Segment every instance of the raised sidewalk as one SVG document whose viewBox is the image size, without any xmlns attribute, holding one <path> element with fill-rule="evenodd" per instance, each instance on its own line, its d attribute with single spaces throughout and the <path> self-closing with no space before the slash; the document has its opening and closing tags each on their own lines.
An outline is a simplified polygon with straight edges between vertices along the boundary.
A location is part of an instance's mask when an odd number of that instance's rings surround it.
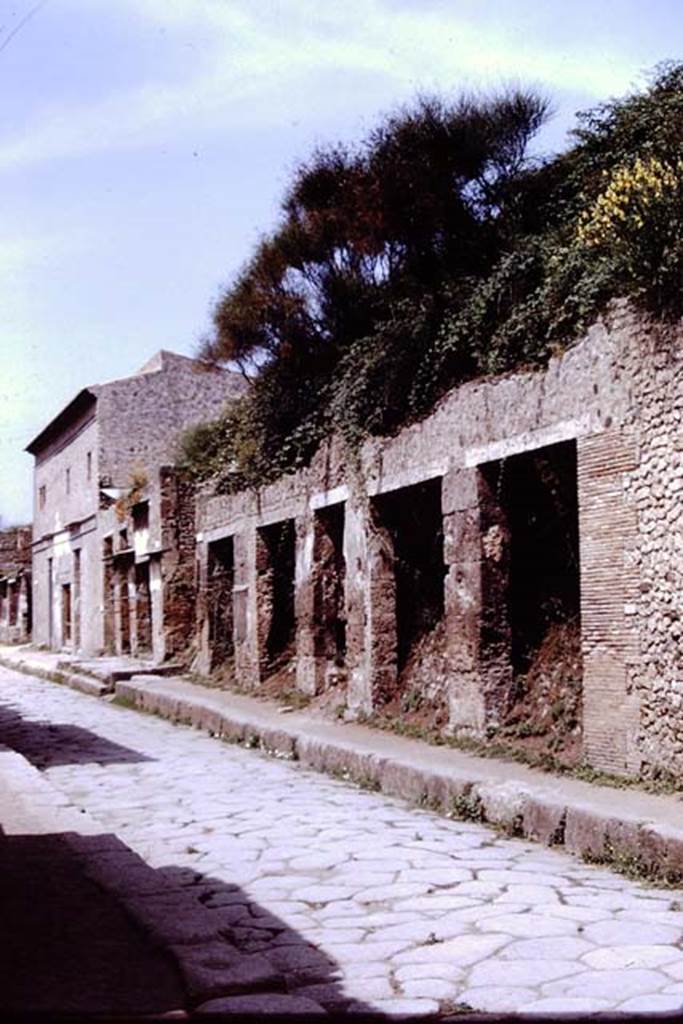
<svg viewBox="0 0 683 1024">
<path fill-rule="evenodd" d="M 283 707 L 255 698 L 203 687 L 179 676 L 138 675 L 139 666 L 127 659 L 106 659 L 66 667 L 63 656 L 22 647 L 1 646 L 0 665 L 102 695 L 114 692 L 117 698 L 141 710 L 202 729 L 215 736 L 278 756 L 454 817 L 482 821 L 515 835 L 558 846 L 592 861 L 601 861 L 615 868 L 675 883 L 683 883 L 683 795 L 654 795 L 641 790 L 598 785 L 548 773 L 513 762 L 482 758 L 448 747 L 439 747 L 356 724 L 331 722 L 299 711 L 284 713 Z M 95 678 L 100 675 L 97 686 L 89 687 L 81 681 Z"/>
</svg>

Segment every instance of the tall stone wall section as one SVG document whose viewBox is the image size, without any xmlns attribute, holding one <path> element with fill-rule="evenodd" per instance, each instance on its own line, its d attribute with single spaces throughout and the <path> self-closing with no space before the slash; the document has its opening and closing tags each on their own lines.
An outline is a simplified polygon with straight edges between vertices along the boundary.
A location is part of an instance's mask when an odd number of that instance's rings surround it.
<svg viewBox="0 0 683 1024">
<path fill-rule="evenodd" d="M 683 332 L 679 326 L 650 325 L 645 333 L 627 319 L 622 328 L 631 337 L 629 373 L 632 377 L 637 411 L 638 461 L 628 483 L 628 500 L 638 519 L 638 538 L 630 559 L 638 582 L 627 609 L 639 639 L 639 656 L 630 673 L 629 684 L 638 701 L 640 712 L 639 753 L 644 774 L 683 777 Z"/>
</svg>

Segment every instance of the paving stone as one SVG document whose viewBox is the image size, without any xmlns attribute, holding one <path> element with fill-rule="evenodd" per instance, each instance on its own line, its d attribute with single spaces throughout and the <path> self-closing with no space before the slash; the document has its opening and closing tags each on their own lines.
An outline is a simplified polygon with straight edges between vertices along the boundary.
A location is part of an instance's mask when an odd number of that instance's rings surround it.
<svg viewBox="0 0 683 1024">
<path fill-rule="evenodd" d="M 460 992 L 457 998 L 457 1002 L 470 1007 L 474 1010 L 478 1010 L 490 1013 L 521 1010 L 537 997 L 534 990 L 530 988 L 500 986 L 496 987 L 476 988 L 469 987 Z"/>
<path fill-rule="evenodd" d="M 458 938 L 416 947 L 397 954 L 392 957 L 392 962 L 396 965 L 426 963 L 437 963 L 446 962 L 461 966 L 473 964 L 490 956 L 510 941 L 508 937 L 493 935 L 464 935 Z"/>
<path fill-rule="evenodd" d="M 381 902 L 397 898 L 424 895 L 430 888 L 429 883 L 405 882 L 398 882 L 383 886 L 375 886 L 363 889 L 355 894 L 354 899 L 360 903 L 368 903 Z"/>
<path fill-rule="evenodd" d="M 592 998 L 576 997 L 546 997 L 535 1001 L 523 1007 L 524 1013 L 531 1013 L 545 1016 L 551 1014 L 575 1014 L 592 1013 L 607 1010 L 613 1005 L 608 1000 Z"/>
<path fill-rule="evenodd" d="M 551 903 L 545 905 L 543 909 L 545 915 L 564 919 L 574 921 L 581 924 L 588 922 L 592 923 L 603 920 L 614 919 L 604 909 L 600 909 L 581 906 L 570 906 L 563 904 L 557 904 Z"/>
<path fill-rule="evenodd" d="M 374 940 L 352 945 L 341 944 L 334 947 L 334 955 L 341 963 L 348 964 L 370 959 L 380 962 L 384 962 L 406 948 L 409 944 L 409 940 L 385 941 L 378 935 Z"/>
<path fill-rule="evenodd" d="M 540 873 L 533 873 L 518 869 L 503 870 L 498 868 L 491 868 L 480 871 L 478 876 L 481 881 L 499 883 L 510 886 L 519 885 L 525 885 L 551 887 L 555 886 L 559 887 L 566 884 L 566 879 L 559 875 Z"/>
<path fill-rule="evenodd" d="M 522 884 L 511 884 L 506 891 L 495 897 L 495 901 L 502 904 L 507 903 L 524 903 L 537 908 L 549 903 L 559 903 L 559 893 L 551 887 Z"/>
<path fill-rule="evenodd" d="M 265 993 L 249 995 L 228 997 L 205 1002 L 194 1011 L 201 1016 L 233 1016 L 237 1019 L 240 1015 L 265 1016 L 272 1015 L 298 1017 L 309 1016 L 327 1016 L 326 1011 L 315 1001 L 294 995 L 275 993 Z"/>
<path fill-rule="evenodd" d="M 356 886 L 340 886 L 320 884 L 315 884 L 293 889 L 293 893 L 297 899 L 310 903 L 327 903 L 340 900 L 347 900 L 354 896 L 357 891 Z"/>
<path fill-rule="evenodd" d="M 512 942 L 498 955 L 505 960 L 567 960 L 576 959 L 596 949 L 593 944 L 583 939 L 567 936 L 532 939 L 525 939 Z"/>
<path fill-rule="evenodd" d="M 430 998 L 439 1000 L 444 999 L 452 999 L 458 994 L 460 987 L 458 984 L 440 979 L 435 979 L 418 979 L 404 982 L 401 986 L 403 991 L 403 995 L 408 998 Z"/>
<path fill-rule="evenodd" d="M 503 912 L 510 914 L 514 911 L 521 912 L 528 912 L 528 907 L 523 905 L 519 906 L 515 905 L 506 904 L 504 908 L 497 904 L 493 903 L 478 903 L 473 906 L 468 906 L 461 909 L 449 910 L 448 914 L 450 918 L 464 922 L 473 923 L 478 926 L 480 922 L 488 918 L 499 918 Z"/>
<path fill-rule="evenodd" d="M 382 941 L 402 940 L 406 943 L 422 944 L 427 941 L 442 940 L 466 933 L 467 927 L 462 921 L 450 921 L 440 918 L 433 921 L 414 921 L 410 923 L 387 927 L 382 930 Z M 365 942 L 371 941 L 370 935 Z"/>
<path fill-rule="evenodd" d="M 275 989 L 285 987 L 281 973 L 264 956 L 241 953 L 227 943 L 215 942 L 198 945 L 169 947 L 178 963 L 191 999 L 198 1003 L 214 996 L 257 991 L 261 989 Z"/>
<path fill-rule="evenodd" d="M 683 1009 L 683 996 L 660 993 L 653 993 L 646 996 L 640 996 L 629 999 L 619 1004 L 618 1009 L 624 1011 L 647 1013 L 648 1015 L 660 1012 L 679 1010 Z"/>
<path fill-rule="evenodd" d="M 572 977 L 550 982 L 542 986 L 543 995 L 565 995 L 571 997 L 595 997 L 609 1000 L 612 1006 L 616 1006 L 625 999 L 658 991 L 662 986 L 662 975 L 652 970 L 631 968 L 618 970 L 584 971 Z"/>
<path fill-rule="evenodd" d="M 678 943 L 683 937 L 683 931 L 679 928 L 642 922 L 620 921 L 606 921 L 588 925 L 584 928 L 584 937 L 596 943 L 609 946 L 628 945 L 642 946 Z"/>
<path fill-rule="evenodd" d="M 353 979 L 345 978 L 344 986 L 348 988 L 348 992 L 356 998 L 360 998 L 374 1002 L 376 999 L 390 999 L 396 994 L 387 975 L 376 976 L 367 976 Z"/>
<path fill-rule="evenodd" d="M 469 975 L 469 984 L 475 987 L 487 985 L 498 987 L 531 987 L 549 981 L 581 972 L 584 967 L 575 961 L 545 959 L 547 960 L 516 960 L 512 961 L 492 960 L 475 965 Z"/>
<path fill-rule="evenodd" d="M 380 1012 L 390 1017 L 406 1017 L 410 1019 L 438 1012 L 439 1004 L 437 1000 L 428 998 L 412 999 L 396 997 L 390 1000 L 372 1000 L 372 1010 Z M 364 1010 L 367 1014 L 367 1006 Z"/>
<path fill-rule="evenodd" d="M 371 962 L 364 961 L 358 962 L 345 962 L 337 967 L 343 977 L 350 980 L 379 977 L 388 977 L 389 969 L 388 963 L 380 960 Z"/>
<path fill-rule="evenodd" d="M 402 984 L 406 982 L 422 980 L 440 980 L 454 982 L 460 981 L 465 975 L 465 968 L 449 963 L 436 963 L 407 964 L 398 968 L 393 972 L 395 979 Z"/>
<path fill-rule="evenodd" d="M 472 879 L 471 871 L 456 867 L 438 867 L 434 868 L 407 868 L 400 871 L 398 877 L 398 883 L 425 882 L 430 888 L 453 886 L 457 883 Z"/>
<path fill-rule="evenodd" d="M 481 931 L 490 932 L 502 932 L 512 936 L 525 937 L 554 936 L 576 934 L 577 926 L 575 922 L 541 915 L 537 913 L 519 913 L 517 914 L 505 914 L 498 916 L 488 917 L 481 921 L 479 927 Z"/>
<path fill-rule="evenodd" d="M 676 961 L 680 961 L 681 952 L 679 948 L 668 945 L 626 945 L 615 947 L 603 947 L 596 949 L 582 957 L 582 963 L 599 970 L 636 967 L 641 968 L 655 968 Z"/>
</svg>

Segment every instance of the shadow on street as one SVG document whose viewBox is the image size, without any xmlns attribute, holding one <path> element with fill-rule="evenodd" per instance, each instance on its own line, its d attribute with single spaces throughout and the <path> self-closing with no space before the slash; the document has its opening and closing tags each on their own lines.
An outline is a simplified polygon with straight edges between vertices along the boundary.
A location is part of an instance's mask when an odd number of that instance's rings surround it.
<svg viewBox="0 0 683 1024">
<path fill-rule="evenodd" d="M 93 763 L 104 765 L 122 763 L 135 763 L 153 760 L 139 752 L 113 742 L 86 729 L 74 725 L 27 720 L 10 705 L 3 705 L 0 709 L 0 745 L 6 745 L 22 755 L 36 767 L 42 770 L 58 766 Z"/>
<path fill-rule="evenodd" d="M 351 1003 L 337 979 L 336 962 L 277 917 L 261 907 L 238 886 L 179 867 L 152 868 L 112 834 L 88 836 L 71 833 L 41 835 L 0 835 L 0 900 L 4 939 L 0 946 L 0 1018 L 66 1020 L 157 1018 L 176 1010 L 189 1012 L 212 1000 L 221 1000 L 212 1010 L 212 1018 L 301 1019 L 319 1014 L 322 1002 L 333 1019 Z M 354 1000 L 354 1020 L 387 1018 Z M 265 1001 L 261 1010 L 242 1000 L 257 996 Z"/>
</svg>

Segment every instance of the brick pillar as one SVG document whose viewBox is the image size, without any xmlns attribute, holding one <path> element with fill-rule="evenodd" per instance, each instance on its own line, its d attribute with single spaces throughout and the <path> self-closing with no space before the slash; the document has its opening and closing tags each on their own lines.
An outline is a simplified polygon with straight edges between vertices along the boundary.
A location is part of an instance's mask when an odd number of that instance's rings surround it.
<svg viewBox="0 0 683 1024">
<path fill-rule="evenodd" d="M 620 773 L 639 771 L 640 759 L 636 744 L 639 725 L 639 698 L 631 684 L 632 667 L 638 664 L 639 652 L 634 610 L 638 592 L 637 571 L 630 557 L 637 541 L 635 509 L 625 501 L 624 475 L 636 467 L 636 447 L 633 437 L 618 430 L 579 439 L 577 448 L 578 462 L 582 641 L 583 659 L 583 732 L 585 757 L 595 768 Z"/>
<path fill-rule="evenodd" d="M 482 559 L 478 472 L 477 468 L 459 468 L 444 475 L 442 487 L 442 505 L 444 540 L 444 560 L 447 571 L 445 579 L 445 632 L 448 639 L 448 657 L 451 668 L 448 692 L 449 716 L 449 729 L 456 732 L 482 733 L 486 720 L 485 698 L 480 666 L 480 646 L 482 607 Z"/>
</svg>

